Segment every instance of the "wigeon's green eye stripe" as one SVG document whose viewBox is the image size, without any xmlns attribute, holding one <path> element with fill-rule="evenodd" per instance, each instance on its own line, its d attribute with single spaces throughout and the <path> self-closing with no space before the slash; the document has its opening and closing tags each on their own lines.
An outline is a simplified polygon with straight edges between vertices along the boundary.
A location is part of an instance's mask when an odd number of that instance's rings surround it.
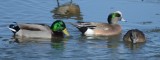
<svg viewBox="0 0 160 60">
<path fill-rule="evenodd" d="M 112 19 L 116 17 L 120 17 L 118 13 L 112 13 Z"/>
<path fill-rule="evenodd" d="M 120 17 L 122 16 L 118 13 L 112 13 L 112 15 L 111 19 L 115 18 L 116 17 Z"/>
<path fill-rule="evenodd" d="M 116 13 L 112 13 L 112 19 L 116 17 Z"/>
</svg>

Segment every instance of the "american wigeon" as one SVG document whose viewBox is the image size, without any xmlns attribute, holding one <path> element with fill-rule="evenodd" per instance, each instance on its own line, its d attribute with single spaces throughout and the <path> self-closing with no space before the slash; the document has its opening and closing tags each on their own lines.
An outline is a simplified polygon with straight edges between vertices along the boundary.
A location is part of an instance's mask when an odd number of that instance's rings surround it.
<svg viewBox="0 0 160 60">
<path fill-rule="evenodd" d="M 26 23 L 20 23 L 22 24 L 18 23 L 12 24 L 9 25 L 9 29 L 13 32 L 15 36 L 22 38 L 51 38 L 55 36 L 65 36 L 62 34 L 66 34 L 64 35 L 69 36 L 69 34 L 66 28 L 66 26 L 64 22 L 60 20 L 56 20 L 51 26 L 50 28 L 48 25 L 44 24 L 40 24 Z"/>
<path fill-rule="evenodd" d="M 124 35 L 123 40 L 125 41 L 134 43 L 145 42 L 145 36 L 143 32 L 137 29 L 134 29 L 130 30 Z"/>
<path fill-rule="evenodd" d="M 109 13 L 108 19 L 108 23 L 103 23 L 89 22 L 83 22 L 73 23 L 71 24 L 78 28 L 80 32 L 83 32 L 81 33 L 87 36 L 94 36 L 92 35 L 99 36 L 110 36 L 117 35 L 121 33 L 121 27 L 118 23 L 119 20 L 124 21 L 126 21 L 122 18 L 122 14 L 120 11 L 116 11 L 114 12 L 110 14 Z"/>
</svg>

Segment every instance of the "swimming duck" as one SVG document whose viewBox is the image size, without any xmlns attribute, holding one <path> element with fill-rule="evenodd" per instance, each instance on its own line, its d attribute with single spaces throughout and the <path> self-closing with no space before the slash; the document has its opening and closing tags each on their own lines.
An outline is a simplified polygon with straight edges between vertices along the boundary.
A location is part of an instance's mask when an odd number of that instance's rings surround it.
<svg viewBox="0 0 160 60">
<path fill-rule="evenodd" d="M 69 36 L 69 34 L 66 28 L 66 26 L 64 22 L 60 20 L 56 20 L 51 26 L 50 28 L 48 25 L 44 24 L 39 24 L 27 23 L 23 23 L 19 24 L 21 23 L 17 23 L 15 22 L 14 24 L 10 24 L 9 27 L 9 28 L 14 34 L 14 36 L 22 38 L 51 38 L 57 36 L 64 36 L 64 34 L 67 36 Z"/>
<path fill-rule="evenodd" d="M 114 12 L 109 14 L 108 19 L 108 23 L 103 23 L 89 22 L 83 22 L 73 23 L 71 24 L 78 28 L 80 32 L 82 32 L 83 35 L 90 36 L 110 36 L 117 35 L 121 33 L 121 27 L 118 23 L 118 21 L 125 21 L 122 17 L 122 13 L 120 11 L 116 11 Z"/>
<path fill-rule="evenodd" d="M 126 41 L 134 43 L 145 42 L 145 36 L 143 32 L 137 29 L 134 29 L 130 30 L 124 35 L 123 40 Z"/>
<path fill-rule="evenodd" d="M 67 18 L 71 19 L 82 20 L 82 17 L 80 13 L 80 9 L 79 5 L 75 4 L 77 3 L 72 3 L 72 0 L 71 1 L 71 2 L 60 5 L 59 2 L 59 0 L 57 0 L 57 5 L 59 6 L 55 8 L 50 12 L 54 13 L 53 18 L 57 19 L 61 18 L 65 18 L 69 19 Z"/>
</svg>

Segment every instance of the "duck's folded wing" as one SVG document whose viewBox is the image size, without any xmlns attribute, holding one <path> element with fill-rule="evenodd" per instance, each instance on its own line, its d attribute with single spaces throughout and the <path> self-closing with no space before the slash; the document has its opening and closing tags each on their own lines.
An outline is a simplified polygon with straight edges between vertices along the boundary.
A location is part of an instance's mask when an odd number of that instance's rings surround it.
<svg viewBox="0 0 160 60">
<path fill-rule="evenodd" d="M 41 31 L 50 30 L 49 26 L 44 24 L 33 24 L 27 23 L 25 24 L 17 24 L 20 28 L 21 29 L 28 30 L 37 31 Z"/>
<path fill-rule="evenodd" d="M 90 28 L 95 27 L 97 26 L 93 25 L 89 22 L 80 22 L 76 23 L 71 23 L 72 25 L 78 28 L 85 27 Z"/>
<path fill-rule="evenodd" d="M 110 24 L 106 23 L 102 23 L 90 22 L 90 25 L 93 25 L 97 27 L 103 27 L 101 28 L 106 27 L 110 27 Z"/>
</svg>

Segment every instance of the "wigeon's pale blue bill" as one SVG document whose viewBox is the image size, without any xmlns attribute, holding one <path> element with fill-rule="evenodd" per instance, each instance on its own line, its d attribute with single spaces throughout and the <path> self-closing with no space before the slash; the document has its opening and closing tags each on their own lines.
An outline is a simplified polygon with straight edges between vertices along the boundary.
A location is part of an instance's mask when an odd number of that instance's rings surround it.
<svg viewBox="0 0 160 60">
<path fill-rule="evenodd" d="M 122 17 L 121 21 L 126 22 L 128 22 L 123 18 Z"/>
</svg>

